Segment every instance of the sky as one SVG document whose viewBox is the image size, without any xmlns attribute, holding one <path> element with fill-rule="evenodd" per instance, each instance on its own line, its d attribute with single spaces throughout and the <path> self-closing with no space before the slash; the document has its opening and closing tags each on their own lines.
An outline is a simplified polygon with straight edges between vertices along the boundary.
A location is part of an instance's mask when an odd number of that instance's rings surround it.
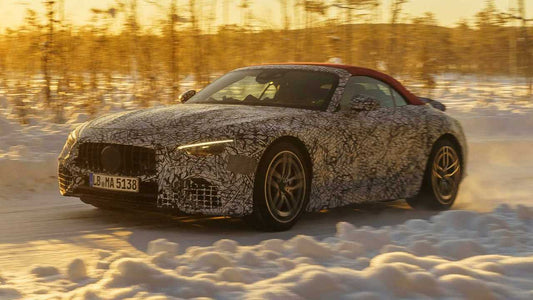
<svg viewBox="0 0 533 300">
<path fill-rule="evenodd" d="M 410 17 L 419 16 L 426 12 L 434 13 L 440 25 L 453 26 L 461 19 L 470 19 L 485 6 L 487 0 L 410 0 L 404 7 L 404 15 Z M 32 9 L 41 14 L 44 12 L 43 0 L 0 0 L 0 9 L 1 13 L 0 24 L 0 31 L 8 27 L 15 28 L 23 22 L 26 9 Z M 113 4 L 115 0 L 64 0 L 64 15 L 66 20 L 76 25 L 83 25 L 89 22 L 91 15 L 90 8 L 99 8 L 104 9 Z M 260 24 L 269 27 L 280 27 L 281 21 L 279 2 L 275 0 L 253 0 L 252 9 Z M 165 15 L 169 0 L 138 0 L 139 21 L 143 26 L 155 25 Z M 212 5 L 216 2 L 217 8 L 216 24 L 223 24 L 225 19 L 230 23 L 240 23 L 242 19 L 242 13 L 236 6 L 242 0 L 233 0 L 225 18 L 224 14 L 223 3 L 229 0 L 196 0 Z M 381 0 L 379 20 L 386 23 L 389 19 L 388 10 L 391 0 Z M 511 7 L 516 7 L 517 0 L 493 0 L 498 9 L 506 11 Z M 525 0 L 526 12 L 526 17 L 531 18 L 533 14 L 533 0 Z M 187 10 L 188 0 L 178 0 L 180 10 Z"/>
</svg>

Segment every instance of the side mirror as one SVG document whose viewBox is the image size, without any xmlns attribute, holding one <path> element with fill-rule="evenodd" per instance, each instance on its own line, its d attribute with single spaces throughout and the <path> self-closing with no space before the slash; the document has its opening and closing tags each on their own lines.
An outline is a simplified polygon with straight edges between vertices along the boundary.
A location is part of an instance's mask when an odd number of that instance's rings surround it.
<svg viewBox="0 0 533 300">
<path fill-rule="evenodd" d="M 446 111 L 446 106 L 442 103 L 438 101 L 428 98 L 419 97 L 420 100 L 425 103 L 430 105 L 435 108 L 442 111 Z"/>
<path fill-rule="evenodd" d="M 352 98 L 351 102 L 351 106 L 350 110 L 359 112 L 360 111 L 371 111 L 379 109 L 381 105 L 380 104 L 379 100 L 363 95 L 357 95 Z"/>
<path fill-rule="evenodd" d="M 182 103 L 184 103 L 194 96 L 196 93 L 196 91 L 194 90 L 189 90 L 183 93 L 178 97 L 178 101 Z"/>
</svg>

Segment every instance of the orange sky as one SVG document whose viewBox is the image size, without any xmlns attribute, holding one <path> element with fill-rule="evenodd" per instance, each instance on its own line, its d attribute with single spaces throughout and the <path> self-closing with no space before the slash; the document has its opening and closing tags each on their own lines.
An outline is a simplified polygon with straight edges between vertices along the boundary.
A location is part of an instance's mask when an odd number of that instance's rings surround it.
<svg viewBox="0 0 533 300">
<path fill-rule="evenodd" d="M 440 25 L 453 26 L 459 20 L 463 18 L 470 18 L 485 6 L 485 0 L 410 0 L 405 6 L 404 13 L 408 16 L 418 16 L 427 11 L 434 12 Z M 0 21 L 0 30 L 9 27 L 16 27 L 22 23 L 26 9 L 30 8 L 42 13 L 44 8 L 41 0 L 0 0 L 0 10 L 2 14 Z M 105 8 L 112 4 L 115 0 L 64 0 L 64 6 L 65 16 L 67 20 L 77 25 L 83 25 L 89 21 L 91 8 Z M 275 0 L 253 0 L 252 9 L 260 24 L 267 27 L 277 27 L 281 22 L 279 2 Z M 154 25 L 165 13 L 169 0 L 138 0 L 139 6 L 139 20 L 142 25 Z M 240 0 L 233 0 L 229 10 L 228 19 L 229 23 L 239 23 L 241 19 L 241 11 L 236 7 Z M 217 2 L 217 9 L 216 24 L 223 24 L 224 16 L 222 5 L 226 0 L 203 0 L 204 4 L 211 5 Z M 516 0 L 493 0 L 499 10 L 507 10 L 514 5 L 516 7 Z M 382 0 L 379 19 L 385 23 L 388 19 L 388 9 L 390 0 Z M 531 17 L 533 9 L 533 0 L 525 0 L 526 6 L 526 16 Z M 181 9 L 187 10 L 188 0 L 178 0 Z M 155 1 L 159 6 L 150 3 Z"/>
</svg>

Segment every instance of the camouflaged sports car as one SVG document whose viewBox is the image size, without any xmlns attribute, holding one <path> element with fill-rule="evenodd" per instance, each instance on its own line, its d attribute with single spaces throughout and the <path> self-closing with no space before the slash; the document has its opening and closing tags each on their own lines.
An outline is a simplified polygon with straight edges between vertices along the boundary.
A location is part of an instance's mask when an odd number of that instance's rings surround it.
<svg viewBox="0 0 533 300">
<path fill-rule="evenodd" d="M 248 67 L 229 72 L 198 93 L 190 91 L 180 96 L 182 104 L 125 112 L 101 117 L 81 125 L 70 134 L 59 158 L 59 187 L 63 195 L 80 197 L 83 202 L 102 208 L 151 209 L 192 214 L 242 216 L 261 229 L 282 230 L 290 228 L 304 211 L 313 211 L 362 202 L 406 199 L 411 206 L 446 210 L 454 203 L 465 168 L 466 144 L 460 124 L 443 112 L 444 106 L 437 101 L 416 97 L 394 79 L 375 70 L 341 65 L 313 64 L 279 64 Z"/>
</svg>

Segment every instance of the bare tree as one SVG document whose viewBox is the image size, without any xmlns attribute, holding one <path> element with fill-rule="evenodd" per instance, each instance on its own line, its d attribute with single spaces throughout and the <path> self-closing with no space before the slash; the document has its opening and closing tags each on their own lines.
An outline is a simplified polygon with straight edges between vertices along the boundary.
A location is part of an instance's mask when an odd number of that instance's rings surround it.
<svg viewBox="0 0 533 300">
<path fill-rule="evenodd" d="M 240 44 L 242 45 L 246 44 L 245 39 L 245 35 L 246 37 L 249 33 L 250 29 L 250 1 L 248 0 L 241 0 L 239 7 L 241 12 L 241 32 L 242 30 L 241 42 Z M 242 54 L 241 54 L 243 58 L 241 64 L 243 64 L 247 63 L 250 59 L 250 47 L 242 47 Z"/>
<path fill-rule="evenodd" d="M 57 83 L 57 97 L 55 100 L 55 122 L 62 123 L 66 121 L 64 114 L 64 107 L 68 102 L 68 96 L 70 84 L 70 64 L 71 60 L 69 54 L 75 45 L 69 42 L 69 37 L 71 34 L 71 27 L 66 22 L 64 12 L 64 0 L 58 0 L 57 6 L 58 16 L 57 22 L 58 26 L 56 42 L 56 49 L 60 72 L 60 77 Z"/>
<path fill-rule="evenodd" d="M 344 10 L 344 56 L 345 62 L 349 64 L 353 62 L 353 29 L 351 26 L 354 22 L 355 17 L 360 18 L 367 15 L 380 4 L 378 0 L 345 0 L 339 3 L 333 3 L 332 6 L 339 8 Z"/>
<path fill-rule="evenodd" d="M 324 16 L 328 9 L 328 5 L 322 0 L 304 0 L 303 4 L 305 15 L 305 27 L 304 50 L 305 48 L 303 59 L 306 60 L 312 60 L 312 52 L 308 50 L 310 50 L 313 46 L 313 40 L 314 18 L 314 14 Z"/>
<path fill-rule="evenodd" d="M 189 0 L 189 8 L 191 31 L 190 31 L 192 42 L 193 40 L 192 46 L 194 50 L 192 53 L 193 57 L 192 64 L 196 88 L 198 88 L 202 81 L 202 74 L 201 70 L 202 62 L 203 58 L 201 54 L 202 42 L 198 22 L 196 3 L 196 0 Z"/>
<path fill-rule="evenodd" d="M 0 81 L 1 79 L 0 85 L 0 89 L 6 89 L 7 85 L 6 66 L 7 68 L 7 53 L 6 44 L 8 44 L 4 41 L 4 37 L 0 37 Z"/>
<path fill-rule="evenodd" d="M 126 2 L 117 2 L 119 9 L 126 12 L 126 18 L 125 27 L 126 33 L 128 37 L 128 43 L 129 49 L 128 53 L 130 73 L 134 82 L 133 86 L 133 94 L 136 99 L 138 95 L 139 85 L 139 81 L 142 81 L 143 78 L 139 78 L 139 47 L 139 28 L 137 12 L 138 4 L 137 0 L 125 0 Z M 144 103 L 145 99 L 141 96 L 137 100 L 141 102 L 141 105 L 147 105 Z"/>
<path fill-rule="evenodd" d="M 39 23 L 37 13 L 31 9 L 26 9 L 26 15 L 24 20 L 24 24 L 19 32 L 26 33 L 27 47 L 23 53 L 25 57 L 30 59 L 24 65 L 23 74 L 30 76 L 35 69 L 38 64 L 39 71 L 42 66 L 40 66 L 42 54 L 41 49 L 42 51 L 41 39 L 42 27 Z"/>
<path fill-rule="evenodd" d="M 90 31 L 93 39 L 89 51 L 90 55 L 92 59 L 88 62 L 88 66 L 90 77 L 90 96 L 87 103 L 85 103 L 89 115 L 94 115 L 98 110 L 98 105 L 104 104 L 103 93 L 98 83 L 100 75 L 106 74 L 107 91 L 111 91 L 113 78 L 112 73 L 113 66 L 108 66 L 105 62 L 106 52 L 109 51 L 109 46 L 110 28 L 118 12 L 114 5 L 106 9 L 91 8 L 92 15 Z"/>
<path fill-rule="evenodd" d="M 176 29 L 177 25 L 178 19 L 176 0 L 170 0 L 169 14 L 168 19 L 168 27 L 169 49 L 169 57 L 170 71 L 171 87 L 172 91 L 171 94 L 171 101 L 176 101 L 179 91 L 179 76 L 178 51 L 179 47 L 177 47 L 178 41 L 178 34 Z"/>
<path fill-rule="evenodd" d="M 413 62 L 414 68 L 413 73 L 418 81 L 422 82 L 424 87 L 429 94 L 436 84 L 434 77 L 438 70 L 437 51 L 439 51 L 433 48 L 438 44 L 437 37 L 432 33 L 436 31 L 436 21 L 434 15 L 431 13 L 425 13 L 423 17 L 418 17 L 413 20 L 414 30 L 411 37 L 416 41 L 416 45 L 410 50 L 416 54 Z"/>
<path fill-rule="evenodd" d="M 51 90 L 52 81 L 51 74 L 51 69 L 53 49 L 55 23 L 56 21 L 54 17 L 55 15 L 55 11 L 54 7 L 55 1 L 53 0 L 45 0 L 47 26 L 46 41 L 42 44 L 41 59 L 41 63 L 42 73 L 44 77 L 45 85 L 43 90 L 45 98 L 45 105 L 49 108 L 51 105 L 52 99 Z"/>
<path fill-rule="evenodd" d="M 533 19 L 527 19 L 526 17 L 524 0 L 517 0 L 518 7 L 516 15 L 511 15 L 508 17 L 520 20 L 521 24 L 520 29 L 520 33 L 521 47 L 516 47 L 517 54 L 516 56 L 520 57 L 523 63 L 521 63 L 519 69 L 521 74 L 527 78 L 528 84 L 529 97 L 533 96 L 533 46 L 529 34 L 528 27 L 528 23 L 533 21 Z"/>
<path fill-rule="evenodd" d="M 398 73 L 399 64 L 397 60 L 400 59 L 399 55 L 398 46 L 398 22 L 400 18 L 403 9 L 403 5 L 409 1 L 407 0 L 391 0 L 391 7 L 390 22 L 391 30 L 390 29 L 389 43 L 388 66 L 389 72 L 393 75 Z"/>
<path fill-rule="evenodd" d="M 282 46 L 287 44 L 290 40 L 290 21 L 289 14 L 288 10 L 289 0 L 278 0 L 278 1 L 280 5 L 280 10 L 282 18 L 282 35 L 280 39 L 279 40 L 280 47 L 284 47 Z M 287 51 L 283 51 L 283 60 L 286 61 L 289 59 L 289 52 Z"/>
</svg>

